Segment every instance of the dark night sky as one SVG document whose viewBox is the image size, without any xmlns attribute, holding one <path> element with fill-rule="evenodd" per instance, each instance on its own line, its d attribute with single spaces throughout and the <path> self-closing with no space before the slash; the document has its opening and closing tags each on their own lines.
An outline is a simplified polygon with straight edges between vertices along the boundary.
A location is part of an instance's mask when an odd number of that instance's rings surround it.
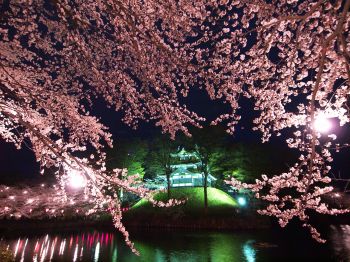
<svg viewBox="0 0 350 262">
<path fill-rule="evenodd" d="M 8 183 L 26 180 L 36 180 L 42 178 L 38 171 L 38 165 L 35 160 L 33 152 L 25 146 L 20 150 L 16 150 L 12 144 L 0 140 L 0 164 L 1 168 L 0 183 Z M 121 115 L 105 107 L 102 102 L 95 103 L 95 113 L 102 118 L 103 123 L 110 127 L 111 132 L 116 143 L 121 139 L 133 137 L 141 137 L 145 139 L 150 138 L 161 134 L 160 128 L 156 127 L 151 123 L 141 123 L 138 130 L 133 130 L 121 122 Z M 205 91 L 199 90 L 195 90 L 190 93 L 188 98 L 185 99 L 189 108 L 201 115 L 206 117 L 208 120 L 212 120 L 221 113 L 225 112 L 229 112 L 229 107 L 220 101 L 211 101 L 205 93 Z M 252 109 L 252 102 L 247 100 L 242 100 L 242 108 L 239 110 L 242 115 L 242 119 L 236 128 L 236 132 L 231 141 L 246 143 L 259 143 L 261 136 L 259 132 L 251 130 L 252 124 L 252 120 L 256 113 Z M 350 167 L 348 148 L 335 155 L 335 159 L 333 173 L 337 174 L 340 170 L 342 177 L 349 177 L 347 171 Z M 280 149 L 289 150 L 284 142 L 285 136 L 271 138 L 270 144 Z M 343 141 L 348 140 L 347 132 L 349 128 L 345 128 L 341 129 L 336 127 L 335 130 L 336 135 Z M 335 125 L 339 124 L 335 120 Z"/>
</svg>

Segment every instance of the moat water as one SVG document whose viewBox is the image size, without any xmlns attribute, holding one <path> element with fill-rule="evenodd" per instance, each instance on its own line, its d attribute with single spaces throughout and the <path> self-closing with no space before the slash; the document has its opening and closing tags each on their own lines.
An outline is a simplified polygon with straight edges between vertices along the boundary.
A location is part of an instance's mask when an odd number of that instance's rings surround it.
<svg viewBox="0 0 350 262">
<path fill-rule="evenodd" d="M 49 232 L 29 231 L 1 234 L 0 244 L 14 253 L 16 261 L 81 261 L 85 262 L 92 261 L 97 262 L 120 261 L 131 262 L 136 261 L 155 262 L 179 262 L 202 262 L 248 261 L 246 262 L 266 261 L 350 261 L 350 225 L 331 226 L 327 235 L 327 244 L 318 244 L 302 231 L 293 233 L 280 230 L 276 231 L 218 232 L 207 231 L 203 232 L 165 231 L 135 231 L 130 233 L 136 247 L 141 253 L 139 257 L 133 254 L 125 244 L 121 236 L 113 229 L 102 229 L 86 228 L 82 230 L 53 231 Z"/>
</svg>

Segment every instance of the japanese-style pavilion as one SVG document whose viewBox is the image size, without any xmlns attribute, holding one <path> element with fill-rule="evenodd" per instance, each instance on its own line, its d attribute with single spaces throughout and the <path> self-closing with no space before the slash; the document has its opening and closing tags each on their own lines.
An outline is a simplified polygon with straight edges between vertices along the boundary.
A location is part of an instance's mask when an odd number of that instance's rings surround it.
<svg viewBox="0 0 350 262">
<path fill-rule="evenodd" d="M 200 170 L 200 161 L 197 155 L 193 152 L 188 152 L 183 148 L 179 148 L 178 152 L 171 154 L 173 164 L 171 166 L 172 172 L 170 176 L 171 187 L 195 187 L 204 185 L 204 176 Z M 208 186 L 211 186 L 216 179 L 210 173 L 207 178 Z"/>
</svg>

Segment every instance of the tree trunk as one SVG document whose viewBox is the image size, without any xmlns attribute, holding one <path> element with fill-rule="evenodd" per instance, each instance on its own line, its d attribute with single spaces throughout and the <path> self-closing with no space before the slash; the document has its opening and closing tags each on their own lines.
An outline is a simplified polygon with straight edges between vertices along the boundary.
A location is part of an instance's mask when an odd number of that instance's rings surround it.
<svg viewBox="0 0 350 262">
<path fill-rule="evenodd" d="M 205 213 L 207 213 L 208 207 L 208 203 L 207 188 L 207 184 L 208 172 L 206 171 L 204 171 L 204 203 Z"/>
<path fill-rule="evenodd" d="M 166 175 L 167 179 L 167 191 L 168 199 L 170 199 L 170 174 L 168 174 Z"/>
</svg>

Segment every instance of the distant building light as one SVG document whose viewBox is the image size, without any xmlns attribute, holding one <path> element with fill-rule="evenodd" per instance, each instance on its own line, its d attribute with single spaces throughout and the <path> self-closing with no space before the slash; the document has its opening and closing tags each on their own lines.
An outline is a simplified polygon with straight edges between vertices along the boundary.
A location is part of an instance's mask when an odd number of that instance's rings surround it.
<svg viewBox="0 0 350 262">
<path fill-rule="evenodd" d="M 238 199 L 238 204 L 241 206 L 245 206 L 247 203 L 246 199 L 243 197 L 238 197 L 237 201 Z"/>
</svg>

